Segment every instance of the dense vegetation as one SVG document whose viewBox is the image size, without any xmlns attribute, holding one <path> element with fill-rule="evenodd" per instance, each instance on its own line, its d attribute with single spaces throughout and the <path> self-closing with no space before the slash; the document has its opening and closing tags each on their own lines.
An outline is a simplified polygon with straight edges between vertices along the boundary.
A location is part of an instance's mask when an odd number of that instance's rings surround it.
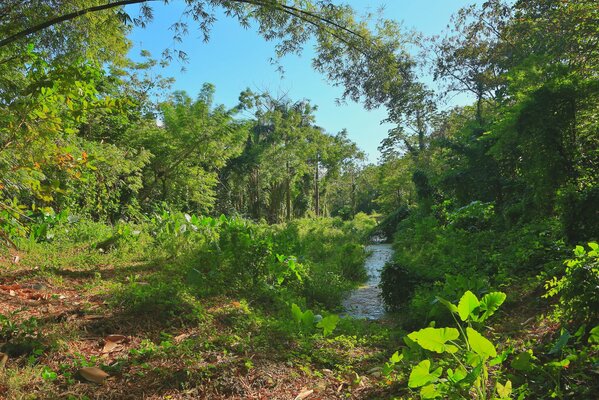
<svg viewBox="0 0 599 400">
<path fill-rule="evenodd" d="M 307 398 L 312 395 L 324 398 L 593 398 L 597 392 L 599 353 L 599 10 L 593 0 L 490 1 L 460 10 L 442 37 L 428 38 L 405 33 L 397 22 L 360 20 L 351 8 L 326 1 L 187 1 L 187 17 L 208 37 L 218 9 L 245 25 L 254 24 L 266 40 L 276 40 L 277 57 L 299 51 L 305 43 L 316 43 L 315 68 L 344 89 L 344 98 L 385 109 L 395 127 L 381 144 L 379 164 L 369 164 L 345 131 L 332 134 L 317 125 L 313 104 L 245 90 L 234 108 L 214 104 L 215 86 L 206 83 L 196 98 L 170 88 L 173 80 L 155 74 L 155 66 L 186 55 L 171 47 L 158 61 L 145 51 L 142 63 L 127 59 L 131 26 L 143 26 L 153 17 L 150 2 L 142 2 L 141 15 L 129 15 L 123 5 L 99 0 L 9 0 L 0 6 L 0 398 Z M 393 242 L 395 257 L 383 270 L 381 288 L 390 319 L 372 322 L 340 317 L 344 297 L 366 279 L 364 246 L 374 234 Z M 456 93 L 469 94 L 473 104 L 443 110 L 443 101 Z M 173 25 L 174 43 L 182 41 L 189 24 L 180 20 Z M 436 80 L 433 88 L 418 79 L 429 72 Z M 421 59 L 413 54 L 416 47 L 426 55 Z"/>
</svg>

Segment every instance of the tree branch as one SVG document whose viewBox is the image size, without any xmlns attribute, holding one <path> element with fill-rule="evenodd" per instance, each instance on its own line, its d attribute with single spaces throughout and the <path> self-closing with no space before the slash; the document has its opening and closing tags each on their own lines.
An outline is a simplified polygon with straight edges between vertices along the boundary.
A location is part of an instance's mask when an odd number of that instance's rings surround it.
<svg viewBox="0 0 599 400">
<path fill-rule="evenodd" d="M 127 5 L 151 2 L 160 0 L 121 0 L 97 6 L 90 7 L 50 19 L 37 25 L 27 28 L 1 40 L 0 41 L 0 48 L 8 45 L 16 41 L 54 25 L 71 20 L 86 14 L 105 10 Z M 348 28 L 341 25 L 330 19 L 305 10 L 279 3 L 268 3 L 258 0 L 232 0 L 230 1 L 264 7 L 273 7 L 278 10 L 299 19 L 316 27 L 322 27 L 315 20 L 323 22 L 323 25 L 329 25 L 365 40 L 366 38 Z M 350 46 L 348 41 L 334 32 L 327 30 L 325 31 Z"/>
</svg>

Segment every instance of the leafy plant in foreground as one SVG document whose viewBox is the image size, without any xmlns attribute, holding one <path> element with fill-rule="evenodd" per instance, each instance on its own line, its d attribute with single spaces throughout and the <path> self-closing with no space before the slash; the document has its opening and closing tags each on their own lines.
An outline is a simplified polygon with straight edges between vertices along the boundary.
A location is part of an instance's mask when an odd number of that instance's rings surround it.
<svg viewBox="0 0 599 400">
<path fill-rule="evenodd" d="M 502 363 L 507 356 L 507 352 L 498 355 L 495 345 L 473 327 L 482 325 L 499 307 L 507 296 L 501 292 L 488 293 L 480 300 L 471 292 L 467 290 L 456 305 L 442 298 L 437 299 L 450 310 L 458 328 L 449 327 L 437 328 L 431 326 L 409 334 L 405 340 L 413 350 L 418 346 L 424 350 L 427 357 L 412 368 L 408 382 L 410 388 L 419 388 L 421 398 L 430 399 L 441 397 L 446 398 L 506 399 L 511 397 L 511 384 L 509 380 L 503 385 L 495 379 L 495 389 L 489 374 L 490 367 Z M 438 360 L 432 356 L 436 353 L 443 356 Z M 413 358 L 406 352 L 407 358 Z"/>
</svg>

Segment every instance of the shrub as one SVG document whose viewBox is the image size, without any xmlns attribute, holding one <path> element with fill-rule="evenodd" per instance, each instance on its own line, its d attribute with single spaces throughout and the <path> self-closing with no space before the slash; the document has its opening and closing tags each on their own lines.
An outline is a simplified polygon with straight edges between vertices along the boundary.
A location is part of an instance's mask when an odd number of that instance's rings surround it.
<svg viewBox="0 0 599 400">
<path fill-rule="evenodd" d="M 555 277 L 545 283 L 546 292 L 545 297 L 559 296 L 558 313 L 563 320 L 570 320 L 578 323 L 597 324 L 599 320 L 599 298 L 598 294 L 599 282 L 599 245 L 595 242 L 590 242 L 588 252 L 584 247 L 579 245 L 573 250 L 574 258 L 565 261 L 566 268 L 561 278 Z"/>
</svg>

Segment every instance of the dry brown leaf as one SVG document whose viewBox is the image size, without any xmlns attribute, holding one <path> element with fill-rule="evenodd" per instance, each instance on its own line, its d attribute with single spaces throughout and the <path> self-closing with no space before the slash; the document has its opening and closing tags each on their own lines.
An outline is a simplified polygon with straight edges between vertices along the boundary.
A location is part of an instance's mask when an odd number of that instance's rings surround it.
<svg viewBox="0 0 599 400">
<path fill-rule="evenodd" d="M 4 353 L 0 352 L 0 369 L 3 369 L 5 366 L 8 360 L 8 355 Z"/>
<path fill-rule="evenodd" d="M 179 335 L 174 338 L 174 342 L 178 344 L 179 343 L 186 339 L 191 335 L 187 333 L 184 333 Z"/>
<path fill-rule="evenodd" d="M 312 394 L 313 394 L 314 390 L 304 390 L 297 395 L 294 400 L 302 400 L 306 398 Z"/>
<path fill-rule="evenodd" d="M 85 315 L 84 314 L 83 319 L 90 320 L 101 319 L 105 317 L 102 315 L 98 315 L 88 314 L 90 315 Z"/>
<path fill-rule="evenodd" d="M 118 348 L 121 347 L 120 345 L 114 342 L 110 341 L 106 341 L 104 346 L 102 350 L 102 353 L 109 353 L 114 351 Z"/>
<path fill-rule="evenodd" d="M 99 384 L 103 383 L 105 379 L 109 377 L 109 374 L 98 368 L 94 367 L 85 367 L 79 370 L 79 374 L 85 379 L 92 382 Z"/>
<path fill-rule="evenodd" d="M 112 335 L 108 335 L 105 337 L 105 341 L 110 342 L 111 342 L 118 344 L 127 341 L 127 337 L 123 335 L 117 334 L 110 334 Z"/>
</svg>

